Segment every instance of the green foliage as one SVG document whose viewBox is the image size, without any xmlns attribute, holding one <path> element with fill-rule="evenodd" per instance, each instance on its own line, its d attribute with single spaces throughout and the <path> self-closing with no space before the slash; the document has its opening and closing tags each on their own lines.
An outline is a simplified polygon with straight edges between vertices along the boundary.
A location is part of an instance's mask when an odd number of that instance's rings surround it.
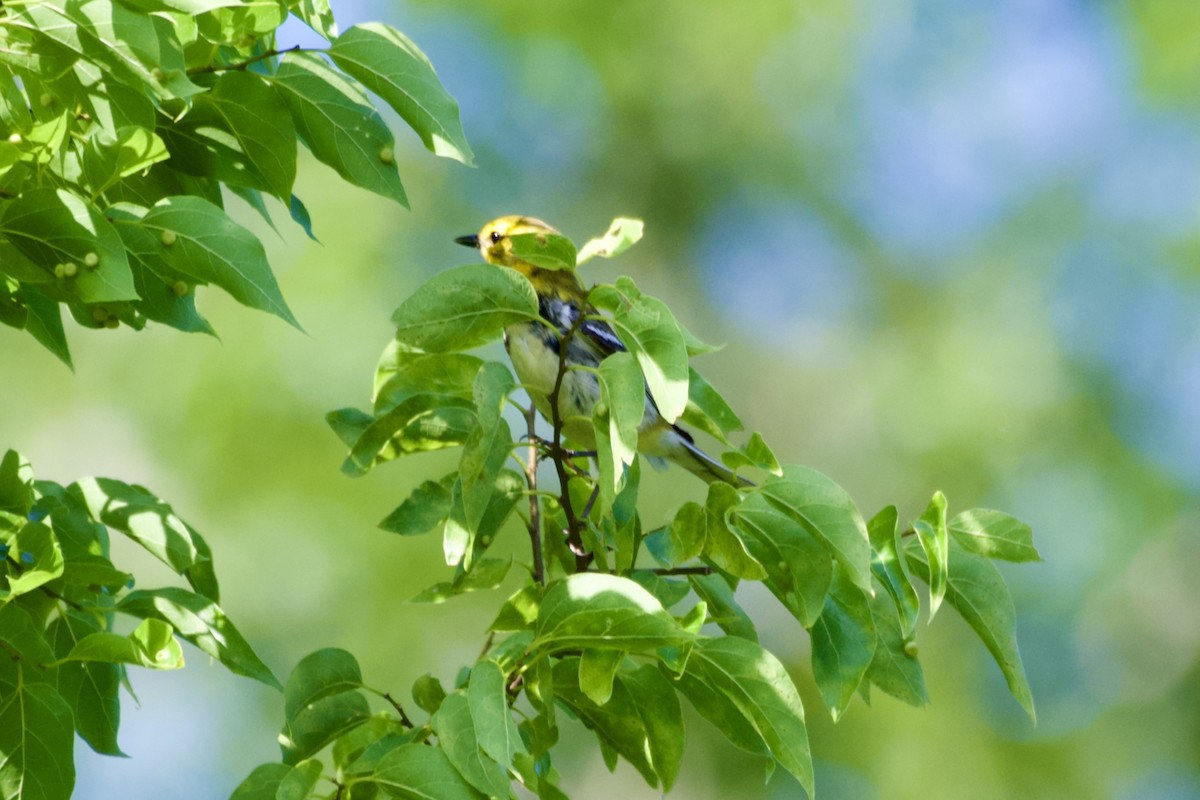
<svg viewBox="0 0 1200 800">
<path fill-rule="evenodd" d="M 927 583 L 929 618 L 943 597 L 976 630 L 1030 717 L 1034 709 L 1016 645 L 1012 602 L 992 560 L 1037 560 L 1028 527 L 1001 512 L 975 508 L 948 519 L 946 498 L 938 491 L 925 511 L 902 530 L 894 506 L 866 521 L 844 489 L 812 468 L 780 464 L 759 433 L 737 447 L 727 440 L 742 424 L 723 398 L 688 362 L 690 337 L 662 302 L 642 293 L 628 277 L 590 289 L 591 315 L 608 321 L 629 346 L 593 367 L 601 397 L 593 412 L 596 453 L 569 450 L 560 421 L 543 432 L 507 366 L 460 352 L 496 340 L 507 325 L 539 319 L 534 289 L 518 272 L 485 264 L 444 270 L 415 291 L 394 314 L 398 333 L 376 367 L 373 410 L 344 409 L 329 414 L 330 424 L 351 450 L 343 470 L 361 476 L 378 464 L 427 450 L 461 446 L 457 471 L 419 485 L 380 525 L 405 537 L 439 531 L 451 576 L 415 596 L 418 601 L 444 601 L 462 592 L 497 587 L 512 563 L 487 554 L 499 536 L 523 527 L 531 548 L 521 584 L 500 607 L 478 662 L 465 668 L 451 691 L 429 674 L 417 680 L 411 698 L 428 717 L 410 717 L 397 697 L 365 687 L 354 657 L 340 650 L 320 650 L 299 663 L 285 690 L 284 764 L 259 766 L 232 796 L 249 799 L 298 776 L 292 771 L 329 752 L 327 775 L 343 797 L 507 797 L 514 781 L 539 798 L 566 797 L 552 759 L 560 727 L 578 722 L 594 733 L 608 766 L 624 758 L 653 786 L 668 792 L 678 776 L 684 733 L 681 698 L 739 747 L 789 771 L 812 796 L 813 771 L 801 694 L 781 662 L 759 644 L 754 621 L 737 602 L 742 582 L 761 581 L 811 638 L 813 681 L 835 721 L 873 687 L 918 707 L 928 701 L 915 639 L 920 599 L 913 575 Z M 648 526 L 640 515 L 638 434 L 649 392 L 665 415 L 679 415 L 727 446 L 720 455 L 729 467 L 761 472 L 758 485 L 711 484 L 704 499 L 684 501 L 670 517 Z M 513 243 L 524 259 L 550 269 L 574 269 L 577 250 L 556 236 L 531 235 Z M 637 241 L 641 223 L 622 219 L 580 253 L 609 256 Z M 538 463 L 552 462 L 561 483 L 553 492 L 539 486 Z M 511 459 L 521 464 L 523 475 L 505 468 Z"/>
<path fill-rule="evenodd" d="M 195 306 L 195 287 L 214 284 L 248 307 L 266 311 L 298 326 L 280 291 L 260 241 L 224 211 L 225 191 L 241 197 L 270 220 L 266 198 L 275 198 L 311 237 L 311 223 L 301 201 L 293 193 L 300 144 L 349 182 L 406 205 L 391 135 L 366 90 L 376 93 L 404 119 L 431 151 L 469 164 L 472 155 L 463 135 L 456 105 L 417 46 L 400 32 L 373 22 L 338 33 L 326 0 L 247 2 L 238 0 L 52 0 L 4 6 L 0 21 L 0 322 L 26 331 L 67 365 L 72 362 L 62 319 L 63 307 L 84 327 L 142 327 L 152 321 L 187 332 L 214 332 Z M 277 47 L 276 30 L 291 12 L 328 40 L 330 46 L 306 51 Z"/>
<path fill-rule="evenodd" d="M 189 641 L 233 671 L 277 687 L 279 683 L 217 604 L 219 589 L 208 544 L 166 504 L 145 488 L 108 479 L 85 479 L 66 486 L 35 478 L 29 463 L 10 449 L 0 461 L 0 736 L 0 786 L 24 788 L 6 796 L 51 800 L 70 797 L 74 782 L 73 732 L 99 753 L 119 756 L 120 685 L 129 681 L 125 665 L 164 670 L 181 668 L 185 662 L 180 640 Z M 113 565 L 109 533 L 119 533 L 160 560 L 195 591 L 175 586 L 133 591 L 134 577 Z"/>
</svg>

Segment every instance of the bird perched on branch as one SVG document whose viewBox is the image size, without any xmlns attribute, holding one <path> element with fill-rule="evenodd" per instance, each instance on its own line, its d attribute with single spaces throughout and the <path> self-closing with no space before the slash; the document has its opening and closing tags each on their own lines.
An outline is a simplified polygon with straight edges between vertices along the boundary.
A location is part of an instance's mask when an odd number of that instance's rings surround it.
<svg viewBox="0 0 1200 800">
<path fill-rule="evenodd" d="M 596 368 L 607 355 L 627 349 L 615 331 L 597 316 L 596 309 L 586 305 L 586 293 L 575 271 L 542 269 L 514 255 L 510 237 L 525 234 L 558 234 L 556 230 L 541 220 L 520 216 L 505 216 L 487 223 L 478 234 L 458 237 L 456 243 L 478 249 L 487 263 L 516 270 L 529 280 L 537 294 L 540 316 L 549 326 L 531 320 L 507 326 L 503 340 L 515 371 L 543 418 L 553 421 L 550 400 L 559 379 L 561 342 L 567 340 L 566 365 Z M 647 456 L 672 461 L 708 482 L 723 481 L 739 487 L 750 483 L 742 478 L 698 448 L 689 432 L 664 420 L 648 390 L 644 414 L 638 433 L 638 451 Z M 597 375 L 590 370 L 565 370 L 558 393 L 558 408 L 564 437 L 591 450 L 596 447 L 591 414 L 601 395 Z"/>
</svg>

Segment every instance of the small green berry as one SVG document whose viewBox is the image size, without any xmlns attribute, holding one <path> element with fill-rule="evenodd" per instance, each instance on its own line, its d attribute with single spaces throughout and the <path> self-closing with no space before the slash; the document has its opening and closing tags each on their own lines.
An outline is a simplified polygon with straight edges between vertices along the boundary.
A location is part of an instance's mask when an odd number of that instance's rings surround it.
<svg viewBox="0 0 1200 800">
<path fill-rule="evenodd" d="M 65 265 L 61 263 L 57 263 L 54 268 L 54 273 L 57 278 L 63 278 L 65 275 Z"/>
<path fill-rule="evenodd" d="M 911 659 L 915 659 L 918 654 L 918 644 L 913 640 L 906 640 L 903 645 L 903 650 L 906 656 Z"/>
<path fill-rule="evenodd" d="M 389 147 L 383 147 L 379 152 L 378 158 L 382 163 L 390 165 L 395 163 L 395 156 L 393 148 Z"/>
<path fill-rule="evenodd" d="M 22 143 L 23 139 L 22 135 L 19 132 L 15 132 L 9 135 L 8 140 L 11 144 L 18 145 Z"/>
<path fill-rule="evenodd" d="M 790 565 L 785 561 L 780 561 L 777 565 L 778 571 L 786 574 L 790 569 Z"/>
<path fill-rule="evenodd" d="M 68 261 L 64 263 L 64 274 L 68 277 L 74 277 L 78 271 L 78 266 L 73 262 Z"/>
<path fill-rule="evenodd" d="M 169 247 L 175 243 L 177 239 L 177 234 L 171 230 L 163 230 L 161 234 L 161 240 L 163 245 Z"/>
<path fill-rule="evenodd" d="M 108 310 L 102 306 L 95 306 L 92 311 L 92 315 L 95 320 L 102 323 L 106 321 L 110 316 Z"/>
<path fill-rule="evenodd" d="M 106 328 L 111 329 L 115 329 L 119 327 L 120 323 L 118 318 L 114 316 L 110 316 L 105 320 L 104 324 Z"/>
<path fill-rule="evenodd" d="M 186 282 L 181 280 L 175 282 L 171 287 L 173 292 L 176 296 L 181 297 L 187 294 L 189 288 Z"/>
<path fill-rule="evenodd" d="M 54 97 L 48 93 L 44 93 L 39 97 L 39 102 L 41 106 L 46 107 L 53 105 L 54 101 Z"/>
<path fill-rule="evenodd" d="M 99 257 L 97 253 L 93 252 L 89 252 L 85 256 L 83 260 L 85 267 L 90 268 L 96 268 L 99 263 Z"/>
</svg>

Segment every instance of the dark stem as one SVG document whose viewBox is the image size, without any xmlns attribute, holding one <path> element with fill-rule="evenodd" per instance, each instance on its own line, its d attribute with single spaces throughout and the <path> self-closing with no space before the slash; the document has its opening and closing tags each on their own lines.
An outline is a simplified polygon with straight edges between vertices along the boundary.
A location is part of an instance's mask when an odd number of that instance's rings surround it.
<svg viewBox="0 0 1200 800">
<path fill-rule="evenodd" d="M 269 58 L 291 52 L 297 52 L 306 49 L 299 45 L 281 50 L 271 49 L 261 54 L 249 58 L 244 61 L 226 65 L 210 65 L 188 69 L 186 74 L 191 75 L 229 71 L 239 71 L 244 70 L 250 65 Z"/>
<path fill-rule="evenodd" d="M 495 636 L 495 631 L 490 631 L 487 637 L 479 655 L 475 661 L 480 661 L 484 658 L 491 648 L 493 644 Z"/>
<path fill-rule="evenodd" d="M 582 540 L 581 532 L 583 526 L 579 517 L 575 514 L 570 495 L 569 484 L 570 477 L 567 472 L 566 465 L 569 459 L 569 454 L 562 444 L 562 431 L 563 423 L 559 407 L 559 398 L 562 386 L 567 370 L 567 356 L 570 342 L 584 320 L 585 298 L 576 319 L 566 333 L 559 337 L 559 363 L 554 386 L 549 399 L 553 437 L 550 448 L 550 454 L 554 463 L 560 487 L 562 506 L 568 522 L 567 542 L 576 559 L 576 572 L 585 572 L 593 559 L 593 555 L 585 550 Z"/>
<path fill-rule="evenodd" d="M 410 729 L 417 728 L 409 718 L 399 702 L 394 699 L 390 693 L 384 693 L 383 697 L 395 708 L 399 715 L 401 724 Z"/>
<path fill-rule="evenodd" d="M 545 584 L 545 573 L 541 535 L 540 502 L 537 493 L 537 468 L 539 455 L 535 430 L 536 410 L 532 403 L 524 412 L 529 438 L 525 474 L 529 495 L 529 530 L 533 562 L 533 579 L 540 584 Z"/>
<path fill-rule="evenodd" d="M 692 567 L 658 568 L 650 570 L 653 574 L 662 576 L 685 575 L 709 575 L 713 574 L 713 568 L 706 566 L 696 566 Z"/>
</svg>

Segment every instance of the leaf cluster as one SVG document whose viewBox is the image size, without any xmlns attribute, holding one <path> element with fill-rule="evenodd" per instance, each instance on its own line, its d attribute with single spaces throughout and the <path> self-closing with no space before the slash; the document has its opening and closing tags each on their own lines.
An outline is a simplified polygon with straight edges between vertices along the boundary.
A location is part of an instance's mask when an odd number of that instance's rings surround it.
<svg viewBox="0 0 1200 800">
<path fill-rule="evenodd" d="M 127 666 L 166 670 L 183 668 L 182 639 L 237 673 L 279 688 L 278 682 L 219 605 L 219 589 L 210 549 L 201 535 L 173 512 L 172 507 L 143 487 L 104 478 L 87 478 L 66 486 L 34 478 L 29 462 L 11 449 L 0 462 L 0 661 L 0 786 L 38 787 L 35 793 L 14 795 L 52 800 L 70 797 L 74 782 L 73 751 L 76 732 L 96 753 L 123 755 L 117 743 L 121 707 L 119 690 L 122 685 L 132 694 Z M 110 545 L 113 531 L 149 552 L 189 586 L 136 589 L 133 575 L 114 565 Z"/>
<path fill-rule="evenodd" d="M 339 33 L 327 0 L 49 0 L 5 4 L 0 10 L 0 322 L 25 331 L 70 365 L 62 309 L 85 328 L 142 327 L 151 321 L 189 332 L 214 332 L 195 304 L 196 286 L 215 285 L 243 304 L 298 325 L 284 299 L 258 239 L 225 212 L 226 195 L 238 195 L 271 222 L 267 199 L 277 200 L 311 237 L 311 223 L 303 202 L 293 192 L 300 145 L 351 183 L 406 205 L 391 134 L 372 98 L 379 97 L 413 129 L 431 152 L 467 163 L 473 158 L 459 122 L 457 105 L 441 85 L 426 57 L 407 36 L 388 26 L 369 22 Z M 329 43 L 321 49 L 278 48 L 275 30 L 291 15 L 301 19 Z"/>
<path fill-rule="evenodd" d="M 833 719 L 840 718 L 856 695 L 869 703 L 873 688 L 918 707 L 929 701 L 916 641 L 922 592 L 930 620 L 944 601 L 961 614 L 992 654 L 1020 705 L 1033 717 L 1033 704 L 1017 647 L 1012 600 L 993 560 L 1037 561 L 1029 527 L 1002 512 L 974 508 L 950 517 L 941 492 L 906 526 L 893 505 L 866 521 L 850 496 L 829 477 L 805 466 L 781 465 L 758 433 L 737 447 L 729 439 L 742 425 L 722 396 L 690 365 L 689 357 L 709 349 L 685 331 L 662 302 L 642 293 L 628 277 L 592 288 L 580 317 L 611 325 L 627 346 L 591 368 L 559 361 L 560 376 L 582 368 L 595 375 L 601 396 L 589 421 L 594 450 L 582 452 L 567 438 L 550 396 L 549 433 L 537 421 L 538 398 L 502 364 L 468 353 L 515 324 L 541 324 L 536 292 L 528 280 L 516 271 L 480 263 L 442 271 L 396 309 L 397 334 L 379 362 L 372 410 L 341 409 L 328 421 L 350 450 L 342 469 L 355 477 L 384 462 L 439 448 L 462 448 L 457 470 L 419 485 L 380 525 L 404 537 L 439 531 L 450 576 L 413 598 L 441 602 L 464 592 L 496 588 L 514 571 L 522 577 L 489 628 L 483 655 L 461 671 L 451 689 L 426 675 L 412 688 L 412 700 L 429 716 L 412 719 L 389 693 L 390 707 L 372 713 L 351 655 L 323 650 L 302 662 L 288 684 L 333 687 L 301 691 L 287 704 L 282 765 L 262 765 L 233 795 L 239 800 L 263 796 L 304 774 L 308 792 L 325 773 L 337 798 L 412 797 L 438 787 L 438 797 L 510 797 L 516 784 L 544 799 L 565 797 L 552 757 L 561 726 L 578 723 L 594 732 L 608 766 L 624 758 L 652 785 L 669 791 L 677 779 L 684 739 L 683 700 L 738 747 L 788 771 L 813 795 L 813 773 L 801 695 L 783 663 L 760 645 L 755 621 L 737 600 L 744 583 L 761 582 L 810 637 L 813 679 Z M 638 430 L 648 394 L 666 419 L 680 419 L 724 444 L 724 464 L 761 475 L 758 484 L 711 483 L 704 498 L 685 502 L 665 520 L 642 519 Z M 575 269 L 576 253 L 617 253 L 640 237 L 641 226 L 618 220 L 608 234 L 580 248 L 548 236 L 512 243 L 522 259 L 546 269 Z M 530 544 L 528 561 L 489 555 L 498 537 L 523 530 Z M 537 483 L 539 463 L 552 462 L 559 485 L 549 491 Z M 319 758 L 331 745 L 331 770 Z"/>
</svg>

